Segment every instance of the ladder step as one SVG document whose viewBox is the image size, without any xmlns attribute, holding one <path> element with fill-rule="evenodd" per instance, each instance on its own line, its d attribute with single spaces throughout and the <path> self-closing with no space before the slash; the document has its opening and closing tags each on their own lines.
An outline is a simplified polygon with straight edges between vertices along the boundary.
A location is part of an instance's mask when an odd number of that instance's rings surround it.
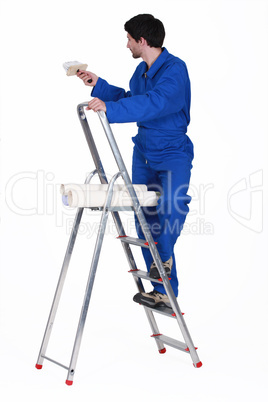
<svg viewBox="0 0 268 402">
<path fill-rule="evenodd" d="M 176 318 L 176 315 L 172 309 L 167 307 L 158 307 L 150 308 L 152 307 L 142 306 L 146 309 L 150 310 L 150 311 L 158 313 L 172 318 Z"/>
<path fill-rule="evenodd" d="M 148 242 L 146 242 L 146 240 L 141 239 L 128 236 L 119 236 L 116 238 L 120 240 L 120 241 L 135 245 L 146 248 L 149 248 Z M 157 244 L 157 242 L 154 243 Z"/>
<path fill-rule="evenodd" d="M 156 279 L 150 277 L 148 272 L 140 270 L 131 270 L 127 272 L 129 272 L 133 274 L 135 276 L 145 280 L 149 280 L 149 281 L 158 283 L 163 281 L 162 278 Z M 171 279 L 170 277 L 169 280 Z"/>
<path fill-rule="evenodd" d="M 167 345 L 188 353 L 189 353 L 189 350 L 186 344 L 175 339 L 161 334 L 153 334 L 152 337 L 157 338 Z"/>
</svg>

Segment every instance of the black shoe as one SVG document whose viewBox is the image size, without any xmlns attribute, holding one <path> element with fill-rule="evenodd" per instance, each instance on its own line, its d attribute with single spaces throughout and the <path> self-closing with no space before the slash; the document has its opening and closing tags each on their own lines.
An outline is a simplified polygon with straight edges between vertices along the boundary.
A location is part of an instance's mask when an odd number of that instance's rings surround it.
<svg viewBox="0 0 268 402">
<path fill-rule="evenodd" d="M 137 293 L 133 298 L 134 301 L 145 306 L 150 307 L 171 307 L 169 301 L 168 296 L 159 292 L 155 290 L 149 293 L 141 292 L 142 293 Z"/>
<path fill-rule="evenodd" d="M 152 262 L 150 269 L 149 277 L 155 279 L 159 279 L 160 277 L 160 275 L 156 266 L 155 262 L 153 260 L 153 264 Z M 163 266 L 165 270 L 167 275 L 170 276 L 173 263 L 173 261 L 172 256 L 165 262 L 163 262 Z"/>
</svg>

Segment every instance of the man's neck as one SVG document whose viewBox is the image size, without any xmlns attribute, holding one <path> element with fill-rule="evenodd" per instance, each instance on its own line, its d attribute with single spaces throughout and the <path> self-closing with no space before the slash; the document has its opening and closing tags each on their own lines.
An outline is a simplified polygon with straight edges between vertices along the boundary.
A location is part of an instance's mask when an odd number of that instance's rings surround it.
<svg viewBox="0 0 268 402">
<path fill-rule="evenodd" d="M 152 65 L 156 60 L 162 52 L 162 49 L 160 48 L 148 47 L 142 56 L 142 58 L 146 63 L 148 67 L 148 71 Z"/>
</svg>

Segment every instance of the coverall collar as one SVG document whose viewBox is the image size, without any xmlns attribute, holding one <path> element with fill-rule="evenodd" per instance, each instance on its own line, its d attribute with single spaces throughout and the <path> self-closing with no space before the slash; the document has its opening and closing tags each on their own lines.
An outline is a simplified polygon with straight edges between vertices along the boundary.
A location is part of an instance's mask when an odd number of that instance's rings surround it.
<svg viewBox="0 0 268 402">
<path fill-rule="evenodd" d="M 142 62 L 144 63 L 144 69 L 142 73 L 143 74 L 147 73 L 146 74 L 146 76 L 152 79 L 157 72 L 159 70 L 166 60 L 169 54 L 166 48 L 164 46 L 162 49 L 162 52 L 155 61 L 147 72 L 146 69 L 147 71 L 147 66 L 146 62 Z"/>
</svg>

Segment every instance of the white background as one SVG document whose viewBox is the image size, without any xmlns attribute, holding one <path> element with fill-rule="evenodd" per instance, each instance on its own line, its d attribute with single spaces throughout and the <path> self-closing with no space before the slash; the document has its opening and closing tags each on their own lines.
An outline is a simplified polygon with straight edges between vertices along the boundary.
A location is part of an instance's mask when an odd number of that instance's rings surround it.
<svg viewBox="0 0 268 402">
<path fill-rule="evenodd" d="M 1 0 L 1 7 L 1 334 L 0 394 L 3 401 L 16 401 L 23 398 L 45 401 L 101 400 L 134 401 L 202 401 L 206 402 L 267 400 L 267 304 L 267 192 L 267 86 L 268 56 L 267 1 L 198 1 L 190 0 L 140 1 L 66 1 Z M 58 189 L 60 183 L 84 181 L 86 174 L 94 168 L 76 112 L 76 104 L 90 99 L 90 91 L 75 77 L 66 77 L 61 63 L 76 59 L 89 64 L 88 69 L 105 78 L 111 83 L 128 88 L 128 82 L 137 64 L 126 47 L 125 21 L 137 13 L 151 13 L 162 20 L 166 29 L 165 47 L 187 63 L 192 85 L 191 123 L 188 132 L 196 148 L 191 189 L 193 198 L 185 232 L 176 245 L 180 285 L 179 303 L 203 364 L 202 368 L 194 369 L 189 356 L 169 347 L 165 355 L 158 354 L 143 310 L 131 300 L 136 288 L 127 273 L 128 266 L 120 245 L 114 238 L 113 227 L 110 221 L 96 280 L 73 387 L 65 386 L 66 371 L 45 361 L 43 371 L 36 371 L 35 364 L 69 236 L 70 224 L 75 212 L 62 207 Z M 67 365 L 69 360 L 92 253 L 99 214 L 85 215 L 77 242 L 51 342 L 47 355 Z M 132 137 L 136 132 L 135 124 L 112 126 L 127 167 L 131 167 Z M 104 135 L 93 112 L 88 114 L 101 149 L 104 166 L 109 175 L 116 171 L 104 142 Z M 180 338 L 179 328 L 160 316 L 160 332 Z M 131 215 L 125 214 L 124 219 L 131 234 L 133 230 Z M 142 268 L 143 263 L 138 250 L 137 259 Z"/>
</svg>

